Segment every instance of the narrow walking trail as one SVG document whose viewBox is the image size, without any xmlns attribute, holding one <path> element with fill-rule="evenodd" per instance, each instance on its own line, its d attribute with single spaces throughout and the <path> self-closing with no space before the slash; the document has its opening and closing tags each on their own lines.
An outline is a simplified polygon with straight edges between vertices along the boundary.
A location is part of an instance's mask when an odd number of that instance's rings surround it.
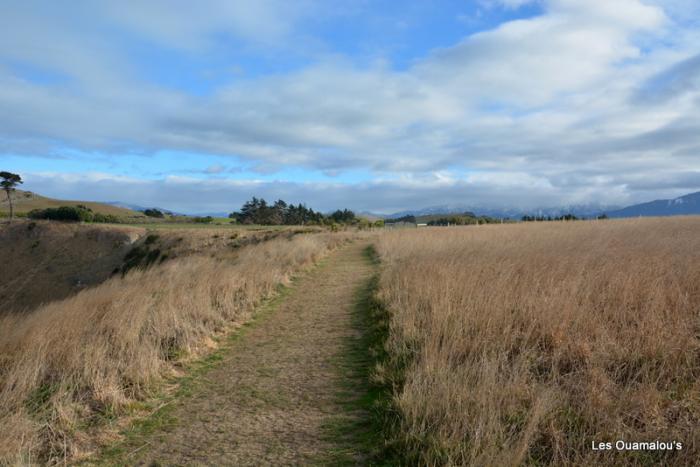
<svg viewBox="0 0 700 467">
<path fill-rule="evenodd" d="M 338 396 L 356 384 L 359 392 L 366 382 L 337 363 L 343 356 L 348 340 L 360 338 L 353 316 L 374 272 L 373 265 L 366 253 L 367 243 L 355 242 L 333 253 L 319 266 L 299 279 L 272 312 L 261 317 L 229 348 L 222 362 L 206 373 L 191 396 L 177 401 L 172 413 L 175 421 L 167 431 L 154 432 L 144 441 L 144 448 L 122 460 L 131 465 L 301 465 L 324 462 L 324 456 L 338 448 L 324 431 L 340 412 L 344 417 L 357 418 L 367 415 L 350 411 Z M 354 453 L 354 462 L 361 462 L 362 453 Z"/>
</svg>

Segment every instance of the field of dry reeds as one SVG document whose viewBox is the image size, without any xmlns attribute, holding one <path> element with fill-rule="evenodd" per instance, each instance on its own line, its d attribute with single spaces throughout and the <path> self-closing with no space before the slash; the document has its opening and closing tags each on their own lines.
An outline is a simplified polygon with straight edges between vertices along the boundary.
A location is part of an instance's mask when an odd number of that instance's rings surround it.
<svg viewBox="0 0 700 467">
<path fill-rule="evenodd" d="M 213 344 L 211 337 L 249 319 L 255 306 L 273 293 L 277 286 L 345 240 L 345 234 L 314 234 L 291 236 L 242 246 L 223 256 L 204 249 L 197 254 L 175 258 L 145 270 L 134 268 L 124 275 L 118 274 L 99 285 L 81 291 L 74 296 L 43 305 L 29 313 L 12 313 L 0 317 L 0 464 L 60 463 L 65 459 L 78 459 L 94 447 L 85 430 L 107 414 L 119 414 L 131 403 L 148 396 L 155 382 L 175 371 L 178 361 L 199 355 Z"/>
<path fill-rule="evenodd" d="M 397 231 L 385 234 L 376 243 L 383 266 L 378 294 L 391 319 L 386 347 L 390 357 L 377 376 L 394 385 L 394 405 L 399 415 L 393 436 L 412 464 L 428 465 L 695 465 L 700 457 L 700 217 L 610 221 L 556 222 Z M 616 451 L 615 441 L 682 443 L 682 449 Z M 612 442 L 612 450 L 592 450 L 593 442 Z"/>
</svg>

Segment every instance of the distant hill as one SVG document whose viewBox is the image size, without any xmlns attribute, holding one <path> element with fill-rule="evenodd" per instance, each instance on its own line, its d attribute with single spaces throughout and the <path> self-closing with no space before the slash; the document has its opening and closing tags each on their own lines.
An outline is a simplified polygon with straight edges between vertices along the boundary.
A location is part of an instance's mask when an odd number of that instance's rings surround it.
<svg viewBox="0 0 700 467">
<path fill-rule="evenodd" d="M 185 216 L 186 214 L 171 211 L 171 210 L 155 206 L 150 206 L 146 207 L 144 206 L 116 201 L 109 201 L 102 204 L 104 204 L 121 208 L 127 209 L 138 212 L 142 212 L 148 209 L 157 209 L 165 214 L 177 216 Z M 209 215 L 208 213 L 204 215 Z"/>
<path fill-rule="evenodd" d="M 98 213 L 117 216 L 122 218 L 137 217 L 145 217 L 144 214 L 130 209 L 97 202 L 63 200 L 48 198 L 29 191 L 17 190 L 13 194 L 13 202 L 15 213 L 26 213 L 32 210 L 37 209 L 55 208 L 62 206 L 70 206 L 83 205 L 91 209 L 93 212 Z M 0 213 L 9 214 L 9 204 L 4 193 L 0 194 Z"/>
<path fill-rule="evenodd" d="M 139 205 L 131 204 L 118 201 L 107 201 L 103 203 L 103 204 L 131 210 L 134 211 L 142 211 L 148 208 Z M 158 209 L 162 211 L 164 210 Z"/>
<path fill-rule="evenodd" d="M 657 200 L 645 203 L 629 206 L 622 209 L 607 212 L 608 216 L 613 218 L 636 217 L 688 215 L 700 215 L 700 192 L 696 192 L 673 199 L 665 200 Z"/>
</svg>

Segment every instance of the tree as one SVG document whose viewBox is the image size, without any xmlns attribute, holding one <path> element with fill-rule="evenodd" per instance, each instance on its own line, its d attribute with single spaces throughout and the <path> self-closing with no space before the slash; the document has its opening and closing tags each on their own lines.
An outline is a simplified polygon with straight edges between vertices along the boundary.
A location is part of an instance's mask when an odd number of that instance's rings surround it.
<svg viewBox="0 0 700 467">
<path fill-rule="evenodd" d="M 272 225 L 282 225 L 286 223 L 288 212 L 288 206 L 286 202 L 280 199 L 274 203 L 274 204 L 270 209 L 270 214 L 267 220 Z"/>
<path fill-rule="evenodd" d="M 258 222 L 260 217 L 260 213 L 266 206 L 265 200 L 260 200 L 254 196 L 250 201 L 246 201 L 242 207 L 240 213 L 238 213 L 237 217 L 240 222 L 246 224 L 253 224 Z"/>
<path fill-rule="evenodd" d="M 347 209 L 342 210 L 338 209 L 329 216 L 332 221 L 339 223 L 351 223 L 355 221 L 356 217 L 354 212 Z"/>
<path fill-rule="evenodd" d="M 12 203 L 11 192 L 15 191 L 15 187 L 19 184 L 22 184 L 23 182 L 20 175 L 9 172 L 3 171 L 0 174 L 0 185 L 6 193 L 9 204 L 10 212 L 10 222 L 12 221 L 14 212 Z"/>
</svg>

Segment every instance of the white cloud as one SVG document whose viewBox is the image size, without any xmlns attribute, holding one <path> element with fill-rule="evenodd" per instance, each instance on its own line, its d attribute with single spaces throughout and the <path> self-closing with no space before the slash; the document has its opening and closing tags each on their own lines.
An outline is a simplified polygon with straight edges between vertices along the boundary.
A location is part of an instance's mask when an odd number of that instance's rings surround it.
<svg viewBox="0 0 700 467">
<path fill-rule="evenodd" d="M 105 9 L 86 2 L 84 13 L 68 14 L 57 7 L 39 8 L 43 3 L 24 3 L 17 8 L 1 7 L 8 40 L 0 42 L 0 57 L 28 61 L 69 78 L 64 82 L 49 84 L 22 79 L 7 68 L 0 68 L 0 149 L 41 150 L 56 145 L 106 151 L 175 149 L 237 155 L 269 170 L 284 166 L 308 167 L 334 173 L 352 168 L 407 174 L 403 181 L 386 180 L 379 186 L 351 188 L 364 193 L 379 193 L 395 204 L 401 198 L 388 195 L 388 190 L 408 187 L 430 195 L 483 196 L 483 200 L 506 200 L 486 189 L 489 184 L 525 203 L 547 198 L 576 199 L 595 196 L 590 187 L 617 201 L 649 194 L 645 177 L 666 176 L 669 191 L 690 183 L 700 168 L 700 87 L 697 55 L 699 8 L 693 1 L 671 0 L 648 2 L 637 0 L 542 0 L 542 16 L 506 23 L 418 59 L 410 68 L 398 72 L 386 64 L 360 68 L 343 58 L 324 59 L 302 69 L 222 86 L 206 98 L 144 83 L 124 44 L 112 42 L 101 32 L 107 25 L 173 48 L 204 54 L 220 34 L 228 34 L 253 47 L 306 47 L 309 43 L 300 25 L 311 10 L 306 3 L 268 1 L 262 2 L 210 2 L 207 9 L 184 1 L 176 4 L 129 2 Z M 453 169 L 480 171 L 466 181 L 454 176 Z M 506 0 L 500 5 L 515 8 L 530 1 Z M 221 167 L 209 167 L 208 174 L 222 174 Z"/>
<path fill-rule="evenodd" d="M 506 23 L 495 29 L 470 36 L 457 45 L 437 52 L 419 65 L 417 71 L 429 81 L 442 87 L 447 87 L 452 94 L 471 101 L 503 102 L 508 105 L 525 106 L 544 105 L 566 93 L 578 92 L 602 85 L 615 74 L 615 65 L 624 60 L 638 58 L 641 52 L 633 42 L 634 34 L 658 30 L 664 23 L 664 15 L 660 9 L 642 4 L 635 0 L 606 1 L 552 0 L 548 3 L 548 13 L 543 16 Z"/>
<path fill-rule="evenodd" d="M 278 44 L 291 36 L 296 23 L 304 14 L 318 7 L 313 0 L 299 0 L 292 2 L 281 0 L 211 0 L 205 3 L 182 0 L 159 0 L 144 2 L 137 0 L 126 0 L 106 3 L 105 12 L 109 19 L 119 26 L 125 27 L 167 46 L 192 50 L 214 45 L 216 34 L 229 35 L 264 45 Z"/>
</svg>

